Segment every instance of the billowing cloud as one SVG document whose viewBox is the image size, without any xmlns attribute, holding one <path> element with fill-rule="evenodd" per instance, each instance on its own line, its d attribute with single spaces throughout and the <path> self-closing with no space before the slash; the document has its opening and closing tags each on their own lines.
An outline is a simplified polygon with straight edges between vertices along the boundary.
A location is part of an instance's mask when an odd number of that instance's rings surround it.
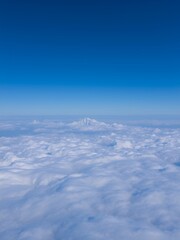
<svg viewBox="0 0 180 240">
<path fill-rule="evenodd" d="M 180 240 L 180 189 L 179 185 L 180 177 L 180 128 L 157 128 L 137 127 L 113 123 L 100 122 L 89 118 L 78 121 L 70 122 L 61 122 L 53 120 L 25 120 L 0 123 L 0 239 L 12 239 L 23 240 L 28 239 L 43 240 L 63 239 L 68 240 L 85 239 L 94 240 L 115 239 L 135 240 L 139 239 L 146 240 Z"/>
</svg>

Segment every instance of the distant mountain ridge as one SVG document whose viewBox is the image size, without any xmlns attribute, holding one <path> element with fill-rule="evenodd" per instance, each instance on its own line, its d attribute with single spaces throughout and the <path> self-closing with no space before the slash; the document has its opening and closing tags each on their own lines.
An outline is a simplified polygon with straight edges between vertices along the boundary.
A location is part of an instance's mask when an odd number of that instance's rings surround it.
<svg viewBox="0 0 180 240">
<path fill-rule="evenodd" d="M 112 129 L 119 129 L 123 127 L 123 126 L 124 125 L 115 123 L 111 124 L 99 121 L 96 120 L 92 118 L 87 117 L 85 118 L 78 120 L 80 121 L 75 121 L 69 124 L 69 126 L 76 129 L 87 130 L 92 130 L 96 131 Z"/>
</svg>

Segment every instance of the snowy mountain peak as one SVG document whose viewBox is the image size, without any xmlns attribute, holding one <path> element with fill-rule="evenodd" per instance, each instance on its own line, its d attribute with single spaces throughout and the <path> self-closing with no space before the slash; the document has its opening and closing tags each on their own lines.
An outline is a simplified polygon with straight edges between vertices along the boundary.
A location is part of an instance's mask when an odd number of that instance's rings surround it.
<svg viewBox="0 0 180 240">
<path fill-rule="evenodd" d="M 102 123 L 97 121 L 97 120 L 90 118 L 87 117 L 82 119 L 78 122 L 81 124 L 86 126 L 90 126 L 99 124 L 103 124 Z"/>
<path fill-rule="evenodd" d="M 74 128 L 78 128 L 84 130 L 101 130 L 106 129 L 110 126 L 109 125 L 103 122 L 100 122 L 94 119 L 86 117 L 87 118 L 80 119 L 82 120 L 72 122 L 70 125 L 70 126 Z"/>
<path fill-rule="evenodd" d="M 120 130 L 124 127 L 122 126 L 124 125 L 115 123 L 112 124 L 99 121 L 96 120 L 92 118 L 87 117 L 85 118 L 78 120 L 80 121 L 75 121 L 69 124 L 70 127 L 72 128 L 81 130 L 86 131 L 96 131 L 113 130 Z"/>
</svg>

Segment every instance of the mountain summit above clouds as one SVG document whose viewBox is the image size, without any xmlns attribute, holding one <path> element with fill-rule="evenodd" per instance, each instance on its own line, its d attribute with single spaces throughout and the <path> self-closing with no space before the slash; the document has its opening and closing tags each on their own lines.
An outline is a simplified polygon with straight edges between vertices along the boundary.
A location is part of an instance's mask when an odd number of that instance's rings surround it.
<svg viewBox="0 0 180 240">
<path fill-rule="evenodd" d="M 79 129 L 84 130 L 104 130 L 109 128 L 110 126 L 109 124 L 95 120 L 95 119 L 90 118 L 86 117 L 88 118 L 84 118 L 78 121 L 75 121 L 69 124 L 70 127 Z"/>
<path fill-rule="evenodd" d="M 90 118 L 86 117 L 88 118 L 84 118 L 78 121 L 75 121 L 69 124 L 69 126 L 73 128 L 87 131 L 92 130 L 96 131 L 112 129 L 117 129 L 122 128 L 123 125 L 119 124 L 109 124 L 104 122 L 98 121 L 94 119 Z"/>
</svg>

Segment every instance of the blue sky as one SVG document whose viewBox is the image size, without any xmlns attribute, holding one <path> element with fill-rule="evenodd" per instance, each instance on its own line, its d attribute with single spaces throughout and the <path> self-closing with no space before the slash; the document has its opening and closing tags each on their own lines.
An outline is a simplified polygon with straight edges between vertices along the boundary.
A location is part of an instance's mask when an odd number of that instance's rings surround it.
<svg viewBox="0 0 180 240">
<path fill-rule="evenodd" d="M 179 65 L 180 47 L 180 32 L 179 28 L 180 22 L 180 2 L 166 0 L 136 1 L 130 0 L 122 1 L 10 1 L 1 1 L 0 21 L 0 115 L 19 114 L 23 115 L 38 114 L 124 114 L 180 114 L 179 106 L 180 102 L 180 69 Z"/>
</svg>

